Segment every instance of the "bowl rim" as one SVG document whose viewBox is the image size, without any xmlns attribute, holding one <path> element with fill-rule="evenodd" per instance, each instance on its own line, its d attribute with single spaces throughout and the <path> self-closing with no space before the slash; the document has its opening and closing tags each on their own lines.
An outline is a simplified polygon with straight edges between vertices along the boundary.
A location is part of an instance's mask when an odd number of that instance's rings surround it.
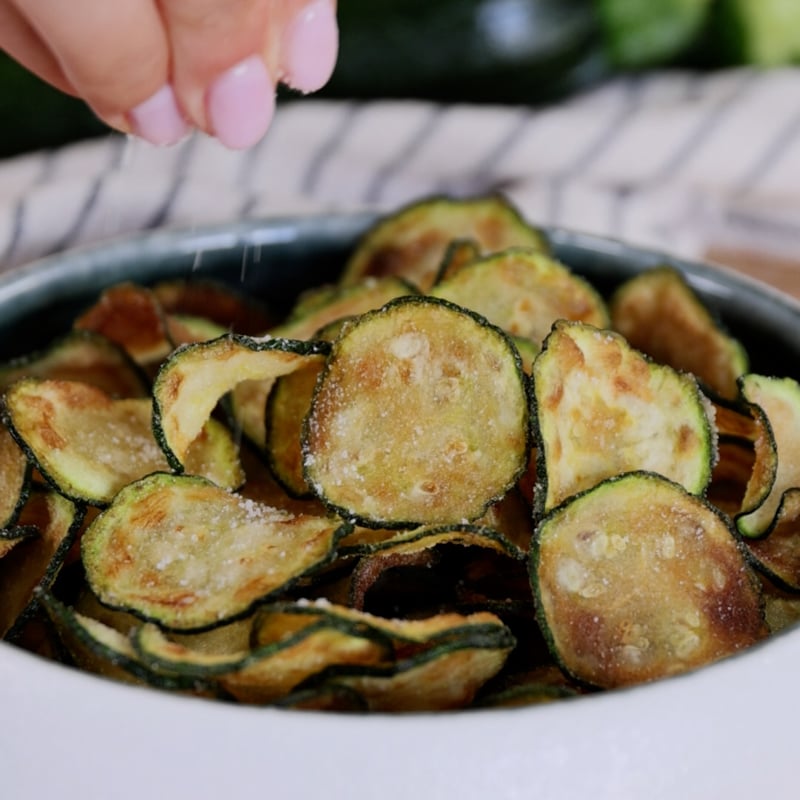
<svg viewBox="0 0 800 800">
<path fill-rule="evenodd" d="M 800 662 L 800 630 L 788 630 L 710 667 L 648 684 L 534 707 L 404 715 L 370 714 L 366 716 L 250 708 L 164 694 L 153 689 L 127 686 L 65 667 L 0 642 L 0 703 L 16 723 L 0 734 L 0 760 L 16 766 L 5 775 L 14 797 L 39 796 L 51 789 L 66 798 L 81 797 L 89 781 L 114 780 L 120 797 L 141 797 L 142 792 L 217 797 L 233 774 L 248 787 L 261 786 L 266 772 L 270 787 L 284 797 L 306 797 L 321 789 L 332 797 L 407 797 L 413 792 L 447 797 L 455 788 L 462 798 L 525 796 L 533 790 L 543 797 L 595 796 L 706 797 L 726 791 L 733 796 L 773 790 L 780 796 L 795 756 L 785 707 L 788 701 L 800 702 L 792 665 Z M 88 280 L 108 259 L 125 261 L 133 250 L 154 256 L 170 248 L 258 246 L 290 241 L 320 227 L 357 236 L 375 217 L 374 213 L 294 217 L 138 233 L 40 259 L 0 275 L 0 307 L 33 291 L 46 279 L 62 283 L 71 269 Z M 784 307 L 800 322 L 800 301 L 748 275 L 590 234 L 552 227 L 547 238 L 560 249 L 578 248 L 601 252 L 610 259 L 643 259 L 652 265 L 667 262 L 687 270 L 692 285 L 759 297 Z M 45 732 L 51 766 L 42 771 L 23 768 L 35 732 Z M 97 762 L 87 775 L 72 775 L 78 745 L 73 744 L 76 730 Z M 759 698 L 750 703 L 736 692 L 757 685 Z M 198 756 L 209 744 L 217 748 L 213 759 Z M 748 758 L 730 759 L 746 742 Z M 152 760 L 155 748 L 170 754 L 168 759 Z M 358 749 L 358 767 L 342 771 L 341 762 L 351 767 Z M 310 752 L 317 761 L 314 769 L 305 760 Z M 407 768 L 396 769 L 398 752 Z M 119 773 L 133 776 L 120 786 Z"/>
</svg>

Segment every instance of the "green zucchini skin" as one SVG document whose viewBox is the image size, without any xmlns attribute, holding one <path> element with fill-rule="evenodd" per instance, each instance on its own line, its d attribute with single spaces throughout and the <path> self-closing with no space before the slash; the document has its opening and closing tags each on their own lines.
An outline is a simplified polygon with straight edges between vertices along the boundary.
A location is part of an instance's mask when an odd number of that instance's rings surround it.
<svg viewBox="0 0 800 800">
<path fill-rule="evenodd" d="M 729 518 L 709 502 L 659 474 L 640 470 L 617 475 L 570 497 L 551 511 L 537 524 L 529 560 L 530 576 L 539 624 L 554 659 L 581 687 L 609 689 L 651 681 L 700 667 L 751 646 L 768 635 L 761 587 L 752 558 Z M 631 581 L 636 581 L 637 590 L 631 591 Z M 632 560 L 626 551 L 633 547 Z"/>
<path fill-rule="evenodd" d="M 196 675 L 186 677 L 178 673 L 168 674 L 152 670 L 144 663 L 134 656 L 125 654 L 109 646 L 93 635 L 87 627 L 81 623 L 75 610 L 58 599 L 50 592 L 44 591 L 39 595 L 42 606 L 53 623 L 65 649 L 69 652 L 71 648 L 67 643 L 72 640 L 90 653 L 101 663 L 105 662 L 111 676 L 123 680 L 146 684 L 151 687 L 169 691 L 189 692 L 195 694 L 204 691 L 222 697 L 222 693 L 210 683 L 206 683 Z M 75 656 L 70 655 L 74 662 Z"/>
<path fill-rule="evenodd" d="M 507 334 L 476 313 L 438 298 L 411 295 L 393 300 L 377 311 L 368 312 L 352 322 L 335 342 L 316 387 L 310 411 L 304 422 L 302 448 L 305 479 L 316 495 L 331 511 L 368 528 L 412 528 L 419 525 L 458 523 L 465 519 L 477 519 L 515 484 L 526 468 L 530 445 L 530 405 L 529 388 L 518 351 Z M 321 423 L 340 412 L 329 413 L 331 385 L 340 393 L 346 382 L 351 349 L 361 347 L 358 340 L 370 337 L 369 348 L 379 355 L 371 328 L 411 322 L 417 312 L 423 317 L 436 314 L 438 325 L 444 317 L 451 315 L 451 321 L 469 327 L 472 337 L 487 336 L 496 350 L 502 351 L 508 367 L 518 385 L 516 396 L 509 396 L 508 404 L 519 410 L 520 418 L 514 445 L 520 452 L 515 469 L 478 501 L 473 498 L 471 508 L 444 508 L 450 502 L 443 497 L 440 511 L 414 506 L 403 498 L 417 486 L 412 469 L 420 467 L 419 455 L 396 430 L 389 431 L 381 420 L 386 411 L 384 407 L 370 410 L 369 417 L 377 426 L 371 432 L 363 416 L 357 438 L 371 445 L 376 431 L 392 438 L 391 455 L 395 462 L 390 464 L 376 446 L 372 457 L 365 456 L 364 469 L 371 469 L 378 477 L 382 472 L 381 461 L 389 471 L 387 475 L 411 476 L 410 489 L 397 488 L 394 493 L 400 503 L 377 503 L 367 487 L 353 503 L 351 498 L 340 499 L 331 459 L 339 457 L 326 441 L 329 433 Z M 405 404 L 393 419 L 410 423 L 409 407 Z M 370 363 L 368 370 L 374 380 L 383 368 Z M 468 426 L 470 435 L 475 434 L 483 423 L 475 420 Z M 350 389 L 350 398 L 344 402 L 353 409 L 355 393 Z M 382 392 L 386 374 L 378 381 Z M 384 392 L 381 402 L 388 403 L 390 398 Z M 420 474 L 430 471 L 430 461 Z M 430 448 L 430 440 L 425 440 L 426 453 Z M 321 457 L 324 447 L 330 452 Z M 435 482 L 442 480 L 437 472 Z M 397 402 L 396 391 L 391 401 Z M 406 449 L 408 458 L 400 451 Z"/>
<path fill-rule="evenodd" d="M 209 418 L 218 401 L 241 382 L 247 380 L 272 380 L 281 374 L 280 365 L 274 368 L 269 359 L 258 356 L 273 353 L 294 356 L 326 355 L 330 348 L 329 342 L 305 341 L 271 337 L 259 338 L 236 334 L 226 334 L 213 340 L 187 345 L 177 349 L 162 365 L 156 377 L 153 388 L 153 432 L 172 470 L 179 474 L 185 470 L 184 458 L 189 444 L 200 431 L 205 420 Z M 202 395 L 188 387 L 188 378 L 194 379 L 199 376 Z M 239 358 L 239 370 L 224 369 L 232 357 Z"/>
<path fill-rule="evenodd" d="M 534 362 L 532 380 L 537 454 L 537 481 L 542 490 L 535 497 L 534 519 L 538 519 L 567 497 L 616 474 L 640 470 L 656 472 L 684 484 L 691 493 L 702 494 L 708 485 L 716 452 L 712 429 L 702 394 L 694 377 L 656 363 L 630 346 L 620 334 L 581 323 L 557 320 Z"/>
<path fill-rule="evenodd" d="M 35 526 L 39 535 L 28 537 L 0 561 L 0 583 L 5 589 L 4 603 L 0 608 L 0 637 L 12 642 L 18 638 L 25 626 L 39 611 L 41 593 L 50 590 L 60 573 L 69 552 L 76 540 L 85 516 L 85 506 L 78 505 L 48 488 L 38 485 L 32 489 L 28 507 L 36 518 Z M 24 508 L 21 521 L 27 528 L 28 518 Z M 39 569 L 35 575 L 30 574 L 30 567 L 33 562 Z M 25 581 L 26 585 L 18 586 L 20 580 Z M 45 515 L 45 520 L 41 520 L 38 515 Z"/>
</svg>

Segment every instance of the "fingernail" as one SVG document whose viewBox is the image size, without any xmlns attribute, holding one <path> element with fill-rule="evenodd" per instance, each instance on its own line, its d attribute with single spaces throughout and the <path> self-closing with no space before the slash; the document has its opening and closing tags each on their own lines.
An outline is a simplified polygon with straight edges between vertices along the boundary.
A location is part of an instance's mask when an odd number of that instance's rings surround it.
<svg viewBox="0 0 800 800">
<path fill-rule="evenodd" d="M 160 145 L 174 144 L 184 138 L 190 132 L 190 127 L 179 110 L 173 89 L 167 84 L 157 91 L 153 95 L 130 111 L 129 116 L 133 130 L 138 136 L 153 144 Z"/>
<path fill-rule="evenodd" d="M 251 56 L 228 70 L 216 79 L 210 88 L 207 97 L 207 111 L 212 134 L 224 145 L 233 149 L 244 149 L 256 144 L 265 134 L 273 117 L 275 106 L 275 88 L 264 63 L 259 56 Z"/>
<path fill-rule="evenodd" d="M 335 67 L 338 49 L 338 28 L 333 4 L 328 0 L 314 0 L 301 11 L 290 25 L 287 34 L 285 64 L 285 80 L 288 85 L 302 92 L 313 92 L 323 87 L 329 80 Z"/>
</svg>

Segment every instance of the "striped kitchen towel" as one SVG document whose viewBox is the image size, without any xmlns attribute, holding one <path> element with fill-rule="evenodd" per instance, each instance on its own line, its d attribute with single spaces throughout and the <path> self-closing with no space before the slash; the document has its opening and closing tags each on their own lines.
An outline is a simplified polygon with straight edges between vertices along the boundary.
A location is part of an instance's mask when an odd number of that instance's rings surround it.
<svg viewBox="0 0 800 800">
<path fill-rule="evenodd" d="M 160 226 L 193 226 L 251 217 L 369 209 L 384 210 L 429 194 L 473 195 L 495 190 L 505 193 L 531 221 L 611 236 L 689 257 L 758 251 L 795 271 L 800 252 L 800 68 L 769 71 L 733 70 L 705 75 L 674 71 L 619 78 L 556 105 L 541 108 L 450 105 L 411 101 L 350 102 L 304 99 L 281 104 L 269 135 L 250 152 L 228 152 L 211 139 L 199 134 L 172 148 L 158 148 L 118 135 L 0 162 L 0 270 L 78 245 Z"/>
</svg>

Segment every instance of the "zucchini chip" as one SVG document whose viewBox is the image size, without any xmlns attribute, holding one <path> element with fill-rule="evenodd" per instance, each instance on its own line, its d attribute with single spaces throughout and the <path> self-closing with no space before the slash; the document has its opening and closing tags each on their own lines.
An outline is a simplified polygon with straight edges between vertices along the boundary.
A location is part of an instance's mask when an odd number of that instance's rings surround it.
<svg viewBox="0 0 800 800">
<path fill-rule="evenodd" d="M 33 377 L 77 381 L 93 385 L 114 397 L 143 397 L 149 395 L 149 382 L 140 368 L 122 347 L 102 335 L 89 330 L 73 330 L 53 343 L 47 348 L 14 360 L 0 368 L 0 386 L 3 390 L 22 377 Z"/>
<path fill-rule="evenodd" d="M 585 324 L 557 321 L 534 365 L 533 384 L 538 421 L 540 478 L 547 490 L 542 493 L 545 512 L 570 496 L 587 489 L 608 477 L 640 469 L 655 472 L 678 482 L 694 495 L 702 493 L 709 481 L 716 454 L 715 443 L 706 403 L 693 377 L 654 363 L 632 348 L 619 334 L 599 330 Z"/>
<path fill-rule="evenodd" d="M 765 534 L 760 538 L 746 540 L 746 544 L 758 565 L 767 575 L 782 587 L 795 591 L 800 591 L 800 488 L 791 488 L 783 492 L 774 520 Z"/>
<path fill-rule="evenodd" d="M 305 479 L 324 503 L 368 527 L 412 527 L 416 524 L 448 524 L 475 519 L 512 487 L 528 462 L 528 390 L 518 354 L 506 336 L 479 316 L 439 299 L 407 296 L 350 322 L 336 341 L 320 378 L 304 428 L 303 445 Z"/>
<path fill-rule="evenodd" d="M 32 468 L 28 458 L 5 426 L 0 425 L 0 530 L 7 528 L 15 523 L 27 499 L 30 487 Z"/>
<path fill-rule="evenodd" d="M 459 624 L 431 638 L 425 647 L 412 649 L 408 654 L 398 653 L 398 660 L 392 665 L 360 668 L 330 668 L 322 673 L 316 682 L 324 685 L 328 682 L 349 687 L 365 700 L 368 710 L 388 712 L 416 712 L 457 709 L 470 705 L 479 689 L 500 672 L 515 644 L 514 638 L 501 621 L 489 613 L 460 618 L 470 624 Z M 422 619 L 417 627 L 422 630 L 426 621 Z M 440 628 L 438 618 L 432 618 Z M 449 619 L 454 615 L 441 615 Z"/>
<path fill-rule="evenodd" d="M 43 592 L 40 599 L 43 607 L 53 623 L 60 638 L 75 666 L 95 674 L 127 683 L 200 694 L 202 685 L 197 679 L 188 679 L 181 676 L 167 676 L 152 671 L 141 661 L 132 644 L 130 636 L 61 602 L 48 592 Z"/>
<path fill-rule="evenodd" d="M 363 712 L 368 710 L 366 702 L 358 693 L 348 687 L 338 685 L 331 683 L 327 685 L 300 690 L 290 693 L 271 704 L 277 708 L 306 711 Z"/>
<path fill-rule="evenodd" d="M 800 622 L 800 594 L 795 590 L 786 590 L 772 582 L 765 576 L 762 582 L 762 586 L 765 604 L 765 616 L 770 632 L 774 634 L 793 626 Z"/>
<path fill-rule="evenodd" d="M 303 422 L 309 410 L 317 382 L 325 361 L 320 358 L 293 372 L 279 377 L 274 381 L 267 399 L 264 421 L 266 431 L 264 448 L 270 468 L 276 479 L 292 497 L 301 498 L 313 497 L 313 493 L 305 480 L 301 447 Z M 315 335 L 314 339 L 329 342 L 337 337 L 345 323 L 347 319 L 330 322 Z"/>
<path fill-rule="evenodd" d="M 301 305 L 297 306 L 289 319 L 283 324 L 269 331 L 273 337 L 306 340 L 317 337 L 317 332 L 338 321 L 359 315 L 379 308 L 394 299 L 405 296 L 418 294 L 417 290 L 405 281 L 395 277 L 367 279 L 355 285 L 342 287 L 338 286 L 327 287 L 326 291 L 313 298 L 306 297 Z"/>
<path fill-rule="evenodd" d="M 743 505 L 747 487 L 753 474 L 755 462 L 754 448 L 751 443 L 744 440 L 720 439 L 718 445 L 719 456 L 712 473 L 712 478 L 706 493 L 707 499 L 718 508 L 733 518 L 739 512 Z"/>
<path fill-rule="evenodd" d="M 320 331 L 330 330 L 343 320 L 380 307 L 394 298 L 417 293 L 410 285 L 396 278 L 366 280 L 357 286 L 347 287 L 329 286 L 317 296 L 301 298 L 301 302 L 287 322 L 270 332 L 273 337 L 300 340 L 319 339 L 328 340 L 333 336 L 319 335 Z M 234 387 L 230 397 L 231 413 L 237 425 L 249 439 L 263 451 L 268 448 L 265 414 L 267 400 L 273 385 L 273 380 L 243 382 Z M 309 490 L 301 476 L 297 472 L 284 474 L 278 466 L 278 477 L 287 479 L 287 487 L 295 493 L 306 495 Z"/>
<path fill-rule="evenodd" d="M 383 712 L 425 712 L 455 710 L 471 704 L 478 690 L 501 670 L 514 642 L 508 635 L 496 636 L 469 637 L 444 643 L 400 662 L 396 666 L 381 671 L 376 668 L 363 670 L 361 675 L 335 674 L 335 684 L 347 686 L 364 699 L 368 710 Z"/>
<path fill-rule="evenodd" d="M 700 382 L 723 397 L 734 398 L 737 393 L 737 379 L 748 370 L 748 356 L 740 342 L 727 334 L 720 326 L 680 272 L 672 267 L 664 266 L 644 272 L 629 280 L 619 288 L 610 301 L 612 324 L 634 347 L 641 350 L 659 362 L 695 375 Z"/>
<path fill-rule="evenodd" d="M 709 504 L 661 476 L 648 473 L 630 473 L 606 481 L 563 504 L 543 519 L 538 529 L 531 557 L 531 575 L 537 598 L 540 623 L 556 659 L 571 676 L 590 685 L 607 688 L 636 684 L 698 668 L 754 644 L 766 634 L 759 585 L 726 518 Z"/>
<path fill-rule="evenodd" d="M 426 292 L 432 286 L 450 243 L 456 239 L 472 239 L 484 253 L 496 252 L 517 246 L 547 251 L 547 244 L 541 232 L 530 226 L 506 200 L 498 196 L 471 199 L 432 198 L 415 203 L 384 217 L 364 236 L 347 262 L 341 280 L 344 285 L 352 285 L 367 277 L 400 276 Z"/>
<path fill-rule="evenodd" d="M 267 399 L 265 423 L 265 449 L 270 467 L 275 477 L 291 496 L 299 498 L 310 498 L 313 494 L 304 477 L 301 445 L 303 422 L 308 412 L 319 376 L 324 366 L 324 361 L 320 359 L 278 379 L 274 383 Z"/>
<path fill-rule="evenodd" d="M 193 317 L 182 315 L 167 315 L 165 319 L 170 338 L 176 347 L 183 345 L 207 341 L 225 335 L 229 330 L 208 319 L 201 317 Z"/>
<path fill-rule="evenodd" d="M 89 586 L 103 604 L 128 611 L 172 630 L 204 630 L 245 615 L 250 609 L 330 561 L 337 541 L 348 529 L 339 519 L 297 516 L 252 502 L 229 492 L 200 477 L 156 474 L 129 485 L 120 491 L 110 506 L 92 522 L 82 537 L 82 557 Z"/>
<path fill-rule="evenodd" d="M 456 274 L 462 267 L 481 257 L 481 248 L 478 242 L 470 239 L 455 239 L 449 243 L 445 251 L 434 281 L 434 286 Z"/>
<path fill-rule="evenodd" d="M 159 282 L 152 288 L 152 292 L 164 312 L 169 316 L 201 318 L 230 332 L 235 332 L 254 336 L 259 335 L 274 325 L 274 319 L 267 309 L 253 298 L 225 284 L 205 279 L 178 279 Z"/>
<path fill-rule="evenodd" d="M 177 350 L 163 363 L 154 383 L 153 431 L 172 469 L 179 472 L 185 469 L 188 450 L 211 415 L 220 398 L 241 382 L 271 381 L 320 358 L 330 348 L 326 342 L 305 342 L 283 339 L 259 339 L 233 334 L 229 334 L 210 341 L 187 345 Z M 265 405 L 260 412 L 263 417 Z"/>
<path fill-rule="evenodd" d="M 29 378 L 17 382 L 5 393 L 5 411 L 10 429 L 41 473 L 58 491 L 75 500 L 105 506 L 123 486 L 149 473 L 165 470 L 168 466 L 165 456 L 154 439 L 152 427 L 152 401 L 146 398 L 113 399 L 95 387 L 83 383 Z M 208 420 L 201 435 L 196 438 L 186 459 L 187 467 L 231 490 L 244 481 L 236 447 L 228 430 L 215 420 Z"/>
<path fill-rule="evenodd" d="M 142 367 L 149 367 L 159 362 L 172 350 L 174 345 L 169 336 L 164 312 L 156 296 L 147 288 L 130 283 L 122 283 L 105 290 L 96 303 L 75 320 L 74 325 L 76 329 L 93 331 L 102 335 L 119 345 Z"/>
<path fill-rule="evenodd" d="M 285 612 L 278 606 L 261 610 L 254 621 L 252 649 L 226 654 L 203 652 L 169 638 L 153 624 L 145 625 L 134 634 L 133 644 L 143 661 L 155 671 L 203 680 L 213 677 L 229 695 L 242 702 L 256 704 L 272 703 L 286 695 L 302 682 L 331 666 L 360 666 L 386 664 L 391 655 L 391 646 L 387 639 L 366 628 L 325 610 L 317 610 L 315 614 Z"/>
<path fill-rule="evenodd" d="M 740 390 L 743 397 L 752 407 L 757 421 L 761 423 L 760 435 L 756 440 L 756 461 L 741 513 L 736 520 L 740 532 L 747 537 L 762 536 L 772 525 L 784 494 L 788 489 L 800 488 L 800 441 L 796 434 L 800 427 L 800 384 L 790 378 L 776 378 L 750 374 L 740 380 Z"/>
<path fill-rule="evenodd" d="M 14 527 L 0 529 L 0 559 L 10 553 L 16 545 L 31 538 L 38 536 L 38 531 L 35 527 L 29 526 L 24 527 L 16 526 Z"/>
<path fill-rule="evenodd" d="M 524 561 L 526 555 L 498 532 L 482 526 L 462 524 L 418 529 L 400 533 L 388 541 L 378 542 L 365 547 L 368 552 L 360 558 L 351 575 L 348 606 L 359 609 L 368 608 L 366 597 L 374 587 L 386 582 L 386 578 L 404 567 L 422 567 L 434 585 L 432 593 L 437 602 L 456 603 L 459 591 L 466 588 L 468 575 L 463 574 L 460 583 L 442 577 L 436 567 L 443 551 L 457 549 L 463 552 L 474 551 L 477 558 L 490 553 L 496 556 L 497 572 L 508 576 L 510 584 L 512 571 L 506 560 Z M 420 581 L 405 580 L 406 592 L 400 591 L 396 584 L 404 585 L 402 576 L 396 583 L 390 580 L 391 591 L 382 586 L 382 593 L 390 603 L 392 615 L 404 616 L 401 606 L 405 594 L 410 594 L 414 612 L 432 602 Z M 508 586 L 504 586 L 503 598 L 509 597 Z M 380 613 L 385 613 L 381 606 Z"/>
<path fill-rule="evenodd" d="M 574 274 L 564 265 L 547 255 L 533 250 L 511 249 L 473 261 L 461 269 L 453 276 L 435 286 L 430 293 L 477 312 L 513 336 L 541 343 L 549 332 L 554 322 L 559 319 L 585 322 L 599 328 L 609 327 L 609 316 L 604 302 L 598 293 L 588 282 Z"/>
<path fill-rule="evenodd" d="M 16 634 L 39 607 L 37 592 L 50 588 L 60 571 L 82 523 L 83 511 L 70 501 L 54 492 L 35 486 L 20 516 L 20 523 L 26 530 L 32 528 L 38 531 L 38 535 L 27 537 L 16 545 L 0 562 L 0 638 L 14 639 Z"/>
</svg>

